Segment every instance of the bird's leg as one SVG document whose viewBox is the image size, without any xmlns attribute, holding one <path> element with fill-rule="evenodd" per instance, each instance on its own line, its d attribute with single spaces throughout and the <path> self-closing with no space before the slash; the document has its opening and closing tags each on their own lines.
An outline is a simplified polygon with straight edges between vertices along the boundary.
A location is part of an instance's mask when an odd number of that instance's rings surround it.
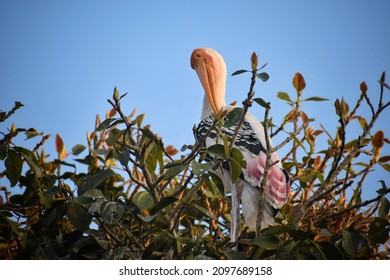
<svg viewBox="0 0 390 280">
<path fill-rule="evenodd" d="M 231 242 L 236 242 L 241 230 L 240 225 L 240 195 L 238 190 L 237 189 L 235 184 L 231 184 L 231 223 L 230 236 Z"/>
</svg>

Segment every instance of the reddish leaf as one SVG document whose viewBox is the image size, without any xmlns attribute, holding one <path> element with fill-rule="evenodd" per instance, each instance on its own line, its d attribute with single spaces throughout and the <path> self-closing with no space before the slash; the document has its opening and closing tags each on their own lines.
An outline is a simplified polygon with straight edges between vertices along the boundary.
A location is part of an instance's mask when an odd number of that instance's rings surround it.
<svg viewBox="0 0 390 280">
<path fill-rule="evenodd" d="M 177 154 L 178 152 L 178 151 L 174 146 L 170 145 L 165 148 L 167 149 L 165 149 L 168 155 L 173 156 Z"/>
<path fill-rule="evenodd" d="M 374 147 L 381 148 L 383 146 L 384 142 L 384 134 L 383 130 L 380 130 L 373 136 L 372 143 Z"/>
<path fill-rule="evenodd" d="M 301 92 L 306 86 L 306 84 L 304 78 L 300 73 L 296 73 L 293 79 L 293 85 L 297 92 Z"/>
<path fill-rule="evenodd" d="M 308 122 L 308 118 L 305 112 L 302 111 L 301 114 L 302 121 L 303 123 L 307 123 Z"/>
<path fill-rule="evenodd" d="M 64 148 L 64 143 L 61 137 L 57 134 L 56 135 L 55 140 L 55 144 L 57 153 L 59 153 L 59 154 L 63 152 Z"/>
<path fill-rule="evenodd" d="M 378 162 L 384 163 L 390 161 L 390 156 L 384 156 L 380 158 L 379 158 Z"/>
<path fill-rule="evenodd" d="M 312 167 L 316 170 L 318 170 L 320 167 L 322 162 L 321 161 L 321 156 L 318 155 L 315 159 L 314 162 L 314 166 Z"/>
<path fill-rule="evenodd" d="M 116 110 L 117 109 L 113 108 L 107 113 L 106 118 L 110 118 L 114 116 L 115 116 L 116 112 Z"/>
<path fill-rule="evenodd" d="M 360 90 L 364 93 L 366 93 L 368 88 L 365 82 L 363 81 L 360 85 Z"/>
</svg>

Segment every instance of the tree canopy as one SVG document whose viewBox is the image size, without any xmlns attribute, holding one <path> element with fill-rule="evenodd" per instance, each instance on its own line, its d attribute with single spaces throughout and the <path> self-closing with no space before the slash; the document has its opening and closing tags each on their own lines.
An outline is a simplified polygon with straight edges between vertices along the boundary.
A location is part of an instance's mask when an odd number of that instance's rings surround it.
<svg viewBox="0 0 390 280">
<path fill-rule="evenodd" d="M 339 122 L 334 134 L 329 128 L 313 126 L 314 120 L 301 109 L 302 102 L 322 102 L 328 99 L 316 96 L 304 96 L 305 78 L 299 73 L 295 74 L 292 81 L 295 94 L 277 92 L 277 97 L 291 107 L 279 124 L 272 122 L 272 104 L 254 95 L 256 81 L 267 81 L 269 77 L 258 64 L 257 54 L 251 55 L 251 69 L 235 71 L 233 76 L 251 74 L 249 91 L 242 104 L 229 113 L 221 112 L 211 127 L 239 125 L 250 106 L 261 106 L 264 110 L 262 121 L 266 135 L 284 138 L 271 151 L 287 147 L 289 152 L 280 156 L 283 166 L 290 174 L 292 190 L 288 201 L 277 215 L 275 225 L 262 230 L 251 231 L 243 224 L 243 230 L 236 243 L 229 241 L 230 199 L 215 171 L 225 160 L 230 166 L 232 181 L 237 180 L 245 163 L 241 154 L 234 146 L 234 138 L 221 137 L 221 142 L 206 149 L 202 140 L 184 144 L 180 149 L 164 143 L 163 139 L 143 123 L 144 115 L 124 112 L 120 104 L 127 98 L 115 88 L 112 98 L 108 100 L 111 107 L 103 121 L 98 114 L 93 130 L 87 134 L 86 144 L 77 144 L 68 152 L 60 135 L 55 136 L 56 158 L 49 158 L 44 151 L 45 142 L 50 136 L 34 128 L 20 128 L 13 124 L 7 131 L 1 131 L 0 148 L 0 159 L 4 164 L 0 177 L 8 178 L 9 186 L 0 185 L 0 259 L 273 259 L 389 259 L 389 216 L 390 202 L 386 196 L 390 191 L 385 178 L 378 178 L 376 189 L 376 196 L 366 200 L 362 199 L 367 176 L 377 167 L 390 172 L 390 156 L 381 154 L 383 146 L 389 144 L 383 130 L 373 131 L 374 125 L 389 105 L 383 93 L 389 89 L 383 72 L 379 80 L 378 104 L 373 104 L 366 83 L 362 82 L 357 100 L 338 99 L 325 105 L 336 114 Z M 16 101 L 11 111 L 0 111 L 0 122 L 10 118 L 24 105 Z M 14 140 L 21 137 L 37 143 L 30 149 L 17 145 Z M 348 132 L 351 125 L 359 123 L 361 129 L 359 136 L 351 138 Z M 368 106 L 371 113 L 368 117 L 361 114 L 361 106 Z M 214 162 L 204 161 L 207 152 L 214 155 Z M 85 172 L 78 172 L 76 165 L 85 165 Z M 321 150 L 316 145 L 319 141 L 327 147 Z"/>
</svg>

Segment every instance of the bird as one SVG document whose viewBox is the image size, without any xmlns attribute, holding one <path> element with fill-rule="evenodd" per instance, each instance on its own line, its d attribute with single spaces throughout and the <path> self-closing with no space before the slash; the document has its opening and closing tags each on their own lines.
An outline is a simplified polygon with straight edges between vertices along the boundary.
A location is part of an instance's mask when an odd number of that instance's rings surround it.
<svg viewBox="0 0 390 280">
<path fill-rule="evenodd" d="M 222 164 L 216 171 L 223 183 L 226 191 L 231 193 L 231 205 L 230 242 L 236 242 L 241 230 L 240 215 L 240 202 L 241 200 L 242 213 L 245 223 L 250 229 L 256 229 L 259 206 L 260 187 L 266 165 L 267 148 L 263 124 L 254 116 L 247 112 L 243 123 L 232 146 L 240 150 L 246 163 L 246 167 L 242 169 L 239 179 L 233 184 L 229 171 L 229 164 Z M 235 105 L 226 105 L 225 100 L 227 69 L 223 57 L 216 51 L 210 48 L 197 48 L 192 52 L 190 62 L 192 68 L 196 72 L 204 90 L 203 106 L 201 114 L 201 122 L 197 125 L 195 135 L 198 141 L 205 137 L 204 145 L 207 148 L 217 143 L 218 139 L 217 131 L 209 131 L 216 117 L 224 111 L 229 112 L 234 109 Z M 271 165 L 268 175 L 268 183 L 263 190 L 264 201 L 261 201 L 263 209 L 261 220 L 261 230 L 273 224 L 278 210 L 287 202 L 290 190 L 290 182 L 288 173 L 283 167 L 277 152 L 272 152 L 271 157 Z M 232 137 L 236 128 L 236 124 L 230 127 L 223 127 L 219 130 L 222 134 Z M 209 159 L 213 157 L 208 155 Z"/>
</svg>

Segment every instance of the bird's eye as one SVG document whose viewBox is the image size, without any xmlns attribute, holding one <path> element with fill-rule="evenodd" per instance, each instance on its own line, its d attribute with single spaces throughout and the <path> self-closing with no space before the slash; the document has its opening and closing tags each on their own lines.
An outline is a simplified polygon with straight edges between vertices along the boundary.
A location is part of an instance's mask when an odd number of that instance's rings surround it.
<svg viewBox="0 0 390 280">
<path fill-rule="evenodd" d="M 199 59 L 201 56 L 201 54 L 199 53 L 196 55 Z"/>
</svg>

